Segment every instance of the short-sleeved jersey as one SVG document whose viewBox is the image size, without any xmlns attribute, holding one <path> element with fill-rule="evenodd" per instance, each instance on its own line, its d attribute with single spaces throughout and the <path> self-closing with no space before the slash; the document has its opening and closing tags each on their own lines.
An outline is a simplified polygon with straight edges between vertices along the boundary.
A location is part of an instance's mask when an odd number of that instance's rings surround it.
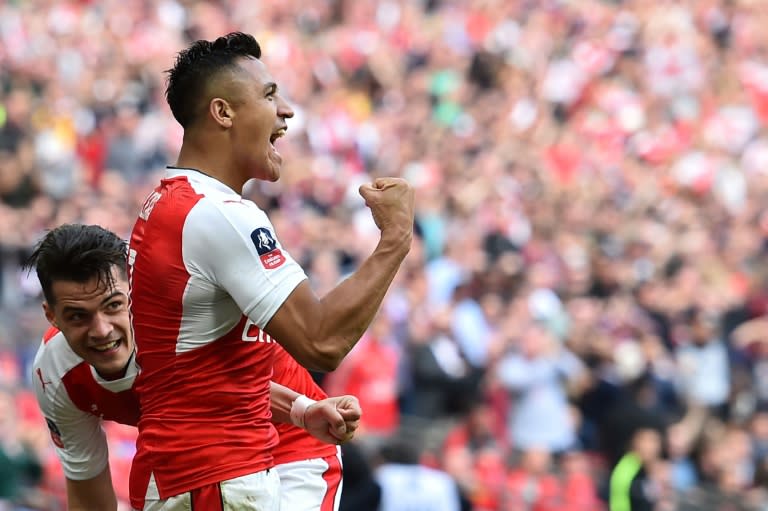
<svg viewBox="0 0 768 511">
<path fill-rule="evenodd" d="M 324 443 L 313 437 L 305 430 L 286 423 L 276 423 L 276 427 L 279 435 L 279 445 L 272 451 L 276 465 L 315 458 L 322 458 L 335 455 L 337 451 L 336 445 Z M 326 394 L 315 382 L 310 373 L 279 345 L 275 346 L 273 381 L 290 388 L 315 400 L 321 400 L 327 398 Z"/>
<path fill-rule="evenodd" d="M 65 475 L 70 480 L 82 480 L 94 478 L 107 466 L 108 460 L 107 440 L 102 426 L 102 419 L 136 426 L 139 416 L 138 400 L 132 390 L 138 369 L 133 359 L 129 363 L 125 377 L 110 382 L 101 378 L 94 369 L 73 351 L 60 331 L 52 327 L 46 332 L 36 354 L 32 368 L 32 379 L 37 400 L 48 427 Z"/>
<path fill-rule="evenodd" d="M 152 476 L 163 499 L 206 485 L 273 467 L 272 449 L 277 443 L 277 433 L 271 422 L 269 391 L 275 342 L 261 330 L 298 284 L 307 277 L 301 268 L 281 247 L 266 214 L 251 201 L 245 199 L 219 181 L 193 169 L 169 168 L 159 186 L 149 195 L 132 230 L 129 246 L 130 305 L 140 371 L 136 384 L 142 412 L 130 486 L 134 507 L 139 506 Z"/>
</svg>

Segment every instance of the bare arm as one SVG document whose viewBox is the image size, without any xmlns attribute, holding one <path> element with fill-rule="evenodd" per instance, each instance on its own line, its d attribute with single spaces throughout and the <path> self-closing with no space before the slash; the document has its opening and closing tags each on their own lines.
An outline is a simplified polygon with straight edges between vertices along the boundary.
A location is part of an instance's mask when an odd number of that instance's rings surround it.
<svg viewBox="0 0 768 511">
<path fill-rule="evenodd" d="M 768 317 L 763 316 L 742 323 L 732 331 L 731 336 L 735 345 L 740 348 L 745 348 L 752 342 L 764 342 L 766 339 L 766 332 L 768 332 Z"/>
<path fill-rule="evenodd" d="M 92 479 L 82 480 L 76 480 L 66 479 L 66 487 L 68 506 L 69 511 L 117 511 L 117 499 L 112 484 L 109 465 L 102 472 Z"/>
<path fill-rule="evenodd" d="M 360 191 L 371 210 L 374 220 L 381 231 L 381 238 L 375 250 L 362 264 L 357 271 L 322 298 L 318 299 L 306 281 L 300 284 L 277 311 L 265 327 L 265 331 L 274 338 L 298 361 L 306 367 L 327 371 L 334 370 L 363 334 L 377 313 L 386 293 L 402 262 L 410 249 L 413 229 L 414 201 L 413 189 L 402 179 L 385 178 L 377 179 L 373 186 L 362 186 Z"/>
<path fill-rule="evenodd" d="M 358 429 L 362 412 L 357 398 L 348 395 L 328 398 L 318 401 L 311 400 L 285 386 L 271 381 L 270 393 L 272 417 L 273 422 L 293 424 L 304 429 L 314 437 L 326 443 L 337 444 L 350 440 Z M 297 403 L 299 397 L 304 400 Z"/>
<path fill-rule="evenodd" d="M 281 423 L 292 423 L 290 416 L 290 412 L 293 401 L 301 395 L 289 388 L 274 382 L 270 382 L 270 395 L 272 418 L 272 422 Z"/>
</svg>

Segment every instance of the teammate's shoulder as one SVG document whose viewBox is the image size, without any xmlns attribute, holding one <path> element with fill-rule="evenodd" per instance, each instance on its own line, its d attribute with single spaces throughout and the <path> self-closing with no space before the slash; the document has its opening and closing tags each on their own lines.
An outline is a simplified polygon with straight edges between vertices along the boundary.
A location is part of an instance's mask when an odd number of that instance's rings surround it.
<svg viewBox="0 0 768 511">
<path fill-rule="evenodd" d="M 46 330 L 42 336 L 38 351 L 38 359 L 43 354 L 58 356 L 54 355 L 68 346 L 66 339 L 61 331 L 54 327 L 51 327 Z"/>
<path fill-rule="evenodd" d="M 55 328 L 51 328 L 46 331 L 38 348 L 33 364 L 33 371 L 42 371 L 54 378 L 59 379 L 74 367 L 83 362 L 83 359 L 72 350 L 62 332 Z"/>
<path fill-rule="evenodd" d="M 46 344 L 52 339 L 61 333 L 59 329 L 53 326 L 52 326 L 48 328 L 43 335 L 42 340 L 44 344 Z"/>
<path fill-rule="evenodd" d="M 47 330 L 43 336 L 31 366 L 30 376 L 33 388 L 39 404 L 46 414 L 56 414 L 61 408 L 62 404 L 60 391 L 63 387 L 63 377 L 82 360 L 69 347 L 62 333 L 57 329 L 52 328 Z"/>
</svg>

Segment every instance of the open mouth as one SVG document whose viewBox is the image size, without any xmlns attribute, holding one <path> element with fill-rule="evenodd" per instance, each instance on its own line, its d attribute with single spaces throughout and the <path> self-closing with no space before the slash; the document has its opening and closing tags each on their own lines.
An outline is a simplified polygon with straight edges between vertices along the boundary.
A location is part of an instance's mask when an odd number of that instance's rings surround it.
<svg viewBox="0 0 768 511">
<path fill-rule="evenodd" d="M 92 349 L 101 353 L 106 353 L 115 349 L 120 345 L 120 339 L 119 339 L 103 344 L 96 346 L 92 346 Z"/>
<path fill-rule="evenodd" d="M 286 129 L 285 128 L 281 128 L 275 132 L 270 136 L 270 144 L 274 150 L 274 145 L 275 141 L 285 135 L 286 131 Z"/>
</svg>

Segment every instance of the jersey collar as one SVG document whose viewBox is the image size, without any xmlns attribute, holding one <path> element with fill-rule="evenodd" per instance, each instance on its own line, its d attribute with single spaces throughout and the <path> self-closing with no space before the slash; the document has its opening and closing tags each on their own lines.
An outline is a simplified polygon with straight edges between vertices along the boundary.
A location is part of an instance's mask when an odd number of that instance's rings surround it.
<svg viewBox="0 0 768 511">
<path fill-rule="evenodd" d="M 93 378 L 102 386 L 113 392 L 118 392 L 130 389 L 139 371 L 138 365 L 135 359 L 135 354 L 136 350 L 134 349 L 127 364 L 125 375 L 121 378 L 114 380 L 106 380 L 99 375 L 93 366 L 89 366 Z"/>
<path fill-rule="evenodd" d="M 166 167 L 166 172 L 165 177 L 169 179 L 182 176 L 187 177 L 189 181 L 193 181 L 222 192 L 235 195 L 241 199 L 241 195 L 217 179 L 197 169 L 171 166 L 170 165 Z"/>
</svg>

